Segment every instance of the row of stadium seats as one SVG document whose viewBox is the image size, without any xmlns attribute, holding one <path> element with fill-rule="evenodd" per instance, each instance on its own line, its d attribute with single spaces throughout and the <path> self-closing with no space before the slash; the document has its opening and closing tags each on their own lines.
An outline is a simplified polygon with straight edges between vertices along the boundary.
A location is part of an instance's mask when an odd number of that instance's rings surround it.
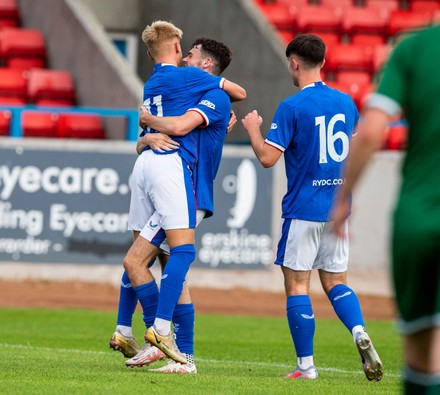
<svg viewBox="0 0 440 395">
<path fill-rule="evenodd" d="M 66 71 L 46 69 L 36 69 L 24 70 L 12 68 L 0 68 L 0 105 L 20 105 L 31 104 L 39 106 L 73 106 L 75 103 L 75 89 L 73 80 L 71 74 Z"/>
<path fill-rule="evenodd" d="M 323 80 L 333 87 L 349 94 L 360 110 L 367 95 L 374 90 L 377 78 L 392 49 L 392 43 L 397 36 L 409 30 L 430 24 L 440 20 L 440 0 L 416 0 L 412 1 L 384 0 L 254 0 L 257 6 L 276 29 L 286 45 L 297 35 L 303 33 L 311 33 L 319 35 L 327 45 L 326 62 L 322 71 Z M 390 125 L 382 149 L 399 150 L 405 148 L 407 127 L 404 122 L 397 120 Z"/>
<path fill-rule="evenodd" d="M 26 110 L 21 113 L 21 127 L 23 131 L 23 137 L 69 138 L 101 139 L 105 139 L 105 132 L 103 123 L 101 117 L 97 114 L 61 113 L 26 111 Z M 0 110 L 0 136 L 8 136 L 11 124 L 11 112 L 7 110 Z"/>
<path fill-rule="evenodd" d="M 324 37 L 322 37 L 327 46 L 326 61 L 324 68 L 324 72 L 333 72 L 335 73 L 343 71 L 362 71 L 370 74 L 371 78 L 378 72 L 379 72 L 385 61 L 387 60 L 392 48 L 390 44 L 379 44 L 374 46 L 349 43 L 336 43 L 332 45 L 327 44 Z M 317 35 L 321 36 L 318 32 Z"/>
<path fill-rule="evenodd" d="M 20 16 L 18 6 L 16 0 L 0 0 L 0 27 L 16 27 L 20 25 Z"/>
<path fill-rule="evenodd" d="M 399 32 L 424 26 L 434 23 L 440 19 L 440 2 L 430 0 L 432 6 L 425 9 L 388 9 L 378 2 L 377 6 L 361 7 L 350 5 L 342 6 L 342 1 L 332 5 L 303 3 L 298 6 L 296 2 L 286 3 L 256 3 L 273 26 L 282 31 L 299 32 L 305 33 L 312 31 L 329 32 L 350 37 L 357 33 L 380 35 L 386 40 L 391 38 Z"/>
<path fill-rule="evenodd" d="M 39 30 L 22 27 L 19 8 L 16 0 L 0 0 L 0 104 L 4 109 L 0 111 L 0 136 L 9 136 L 11 131 L 12 116 L 20 116 L 20 124 L 24 137 L 71 138 L 78 138 L 101 139 L 105 138 L 105 130 L 101 116 L 97 114 L 68 113 L 68 108 L 77 104 L 76 91 L 71 73 L 63 70 L 52 70 L 48 68 L 47 50 L 43 34 Z M 7 109 L 8 106 L 25 106 L 32 105 L 37 107 L 66 107 L 66 112 L 51 111 L 29 111 L 25 109 L 19 115 Z"/>
<path fill-rule="evenodd" d="M 11 28 L 7 27 L 0 30 L 0 66 L 5 67 L 22 69 L 37 68 L 42 68 L 46 67 L 47 59 L 47 54 L 45 42 L 43 35 L 39 30 L 19 28 Z"/>
<path fill-rule="evenodd" d="M 363 8 L 379 7 L 389 11 L 400 10 L 427 11 L 431 11 L 437 9 L 439 0 L 255 0 L 261 4 L 282 4 L 299 6 L 300 5 L 316 5 L 321 6 L 342 7 L 346 8 L 352 6 Z"/>
</svg>

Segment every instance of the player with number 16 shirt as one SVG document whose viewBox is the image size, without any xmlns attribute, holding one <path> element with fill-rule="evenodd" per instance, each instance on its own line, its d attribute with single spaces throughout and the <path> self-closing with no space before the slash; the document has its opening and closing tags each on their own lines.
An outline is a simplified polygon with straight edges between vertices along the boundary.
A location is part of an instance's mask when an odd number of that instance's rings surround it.
<svg viewBox="0 0 440 395">
<path fill-rule="evenodd" d="M 324 43 L 317 35 L 306 34 L 298 36 L 289 43 L 286 49 L 289 73 L 295 86 L 301 88 L 296 94 L 282 101 L 275 114 L 266 139 L 261 136 L 260 127 L 263 121 L 256 111 L 249 113 L 243 120 L 243 124 L 248 133 L 255 154 L 264 167 L 272 167 L 284 153 L 287 190 L 282 202 L 282 222 L 275 264 L 280 266 L 284 277 L 287 318 L 297 357 L 297 365 L 286 377 L 290 379 L 318 379 L 318 372 L 314 365 L 313 341 L 315 330 L 315 319 L 309 295 L 311 272 L 314 268 L 318 270 L 322 286 L 339 318 L 352 335 L 361 357 L 363 369 L 368 380 L 380 381 L 383 374 L 383 365 L 367 333 L 359 301 L 353 290 L 347 286 L 346 275 L 348 264 L 348 238 L 340 239 L 331 232 L 330 214 L 338 186 L 342 184 L 341 173 L 349 152 L 350 140 L 359 118 L 359 113 L 352 99 L 346 94 L 331 88 L 322 81 L 320 72 L 324 63 L 326 48 Z M 344 226 L 348 227 L 346 220 Z"/>
</svg>

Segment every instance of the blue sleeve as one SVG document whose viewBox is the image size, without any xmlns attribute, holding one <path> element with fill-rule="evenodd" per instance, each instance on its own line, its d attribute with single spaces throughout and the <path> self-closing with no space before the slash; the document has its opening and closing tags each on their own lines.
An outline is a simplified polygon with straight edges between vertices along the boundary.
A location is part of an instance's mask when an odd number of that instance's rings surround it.
<svg viewBox="0 0 440 395">
<path fill-rule="evenodd" d="M 231 105 L 229 97 L 223 90 L 219 89 L 213 89 L 206 93 L 195 107 L 190 109 L 199 112 L 205 120 L 205 126 L 220 122 L 226 122 L 226 128 L 229 121 L 229 119 L 231 109 Z"/>
<path fill-rule="evenodd" d="M 198 94 L 209 91 L 209 90 L 218 88 L 222 89 L 223 77 L 215 76 L 211 75 L 208 73 L 195 67 L 186 67 L 186 86 L 189 92 L 189 93 Z"/>
<path fill-rule="evenodd" d="M 268 142 L 272 142 L 276 146 L 283 150 L 287 148 L 291 142 L 294 134 L 295 127 L 294 112 L 292 108 L 284 102 L 281 102 L 275 114 L 269 131 L 266 139 Z"/>
</svg>

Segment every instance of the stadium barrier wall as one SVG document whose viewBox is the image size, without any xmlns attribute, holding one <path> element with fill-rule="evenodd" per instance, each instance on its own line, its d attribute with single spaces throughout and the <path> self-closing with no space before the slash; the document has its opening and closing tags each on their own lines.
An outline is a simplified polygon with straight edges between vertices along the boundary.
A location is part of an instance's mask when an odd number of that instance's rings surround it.
<svg viewBox="0 0 440 395">
<path fill-rule="evenodd" d="M 134 142 L 100 142 L 69 140 L 21 139 L 0 138 L 0 277 L 7 279 L 38 278 L 48 280 L 80 280 L 118 284 L 122 273 L 122 260 L 131 242 L 131 234 L 126 229 L 129 200 L 129 178 L 136 158 Z M 192 286 L 220 288 L 238 287 L 279 292 L 283 292 L 283 280 L 279 269 L 273 265 L 280 222 L 280 202 L 285 189 L 284 167 L 281 162 L 271 169 L 263 169 L 256 160 L 250 147 L 227 145 L 216 182 L 215 191 L 216 212 L 213 218 L 206 219 L 197 231 L 197 259 L 190 271 L 189 281 Z M 398 184 L 398 173 L 401 157 L 399 152 L 381 152 L 376 155 L 366 176 L 354 195 L 353 215 L 351 221 L 351 249 L 349 281 L 359 293 L 390 295 L 388 260 L 389 216 Z M 320 288 L 314 275 L 312 291 Z"/>
</svg>

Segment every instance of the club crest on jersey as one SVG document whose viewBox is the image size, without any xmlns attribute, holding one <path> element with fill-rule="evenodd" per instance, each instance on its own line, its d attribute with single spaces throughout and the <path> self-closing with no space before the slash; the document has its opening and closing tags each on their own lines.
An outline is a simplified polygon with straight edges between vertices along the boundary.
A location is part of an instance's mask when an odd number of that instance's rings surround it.
<svg viewBox="0 0 440 395">
<path fill-rule="evenodd" d="M 277 124 L 276 123 L 272 123 L 271 126 L 270 130 L 271 129 L 277 129 Z"/>
<path fill-rule="evenodd" d="M 212 109 L 215 110 L 215 104 L 208 100 L 203 100 L 198 104 L 202 105 L 207 106 L 207 107 Z"/>
</svg>

